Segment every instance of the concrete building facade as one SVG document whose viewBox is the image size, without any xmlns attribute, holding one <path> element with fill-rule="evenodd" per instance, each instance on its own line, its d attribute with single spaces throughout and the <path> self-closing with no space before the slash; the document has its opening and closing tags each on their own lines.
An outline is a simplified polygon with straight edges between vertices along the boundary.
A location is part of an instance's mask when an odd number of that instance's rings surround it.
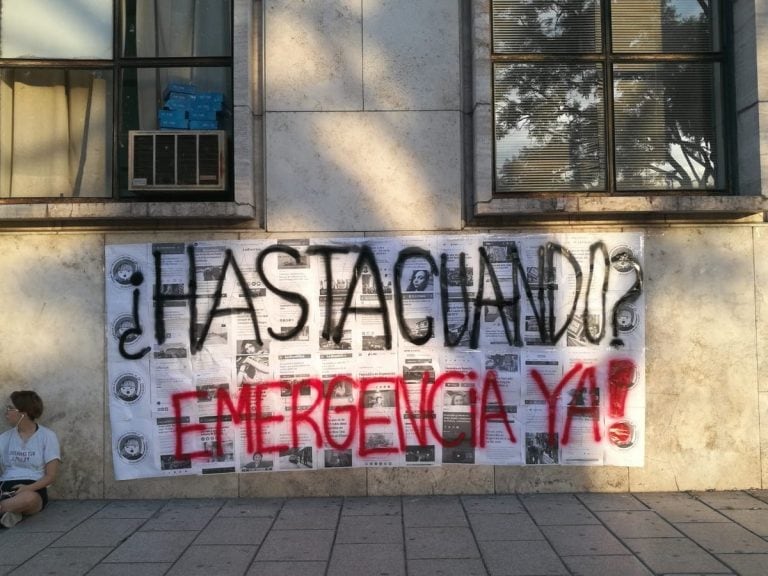
<svg viewBox="0 0 768 576">
<path fill-rule="evenodd" d="M 232 187 L 228 200 L 129 198 L 0 197 L 0 391 L 35 388 L 47 402 L 43 422 L 59 432 L 65 461 L 53 494 L 60 498 L 125 498 L 503 493 L 519 491 L 639 491 L 767 488 L 768 472 L 768 263 L 759 255 L 768 253 L 768 119 L 768 0 L 728 0 L 722 8 L 724 92 L 730 103 L 726 114 L 729 175 L 724 186 L 684 193 L 611 193 L 570 192 L 498 194 L 494 190 L 491 0 L 232 0 Z M 643 468 L 459 466 L 336 470 L 249 476 L 238 474 L 114 481 L 106 391 L 105 245 L 132 243 L 311 236 L 365 236 L 503 232 L 590 232 L 637 231 L 645 234 L 646 362 L 646 454 Z"/>
</svg>

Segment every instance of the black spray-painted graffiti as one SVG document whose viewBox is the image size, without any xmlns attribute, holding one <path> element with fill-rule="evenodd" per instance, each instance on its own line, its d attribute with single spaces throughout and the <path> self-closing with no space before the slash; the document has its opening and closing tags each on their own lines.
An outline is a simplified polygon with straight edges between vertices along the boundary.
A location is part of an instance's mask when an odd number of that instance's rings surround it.
<svg viewBox="0 0 768 576">
<path fill-rule="evenodd" d="M 524 297 L 533 313 L 542 345 L 554 345 L 561 339 L 574 319 L 581 296 L 585 294 L 583 313 L 586 337 L 591 344 L 599 345 L 605 336 L 606 316 L 606 297 L 611 269 L 635 273 L 635 282 L 614 304 L 610 312 L 612 335 L 610 346 L 618 348 L 624 345 L 619 333 L 619 313 L 622 307 L 637 300 L 643 292 L 643 270 L 630 251 L 620 251 L 611 256 L 603 241 L 591 244 L 589 251 L 589 270 L 585 288 L 583 269 L 571 252 L 560 244 L 549 242 L 538 248 L 537 282 L 530 282 L 514 241 L 508 244 L 501 259 L 496 252 L 492 258 L 483 246 L 479 248 L 479 271 L 478 288 L 474 297 L 470 296 L 465 252 L 459 255 L 459 267 L 453 279 L 460 286 L 463 321 L 458 330 L 450 331 L 447 320 L 451 304 L 448 295 L 449 273 L 446 254 L 441 254 L 439 267 L 430 251 L 417 247 L 409 247 L 400 251 L 394 265 L 394 297 L 395 315 L 400 333 L 405 340 L 417 346 L 423 345 L 433 338 L 435 320 L 431 315 L 425 318 L 426 330 L 418 334 L 413 334 L 403 314 L 402 277 L 407 262 L 421 260 L 429 274 L 440 281 L 443 342 L 444 347 L 456 347 L 469 330 L 469 348 L 477 349 L 479 344 L 482 308 L 497 308 L 508 344 L 513 347 L 522 347 L 521 324 L 521 305 Z M 303 331 L 309 318 L 310 306 L 308 299 L 300 293 L 281 289 L 272 282 L 265 272 L 264 261 L 273 254 L 284 255 L 298 263 L 303 256 L 320 258 L 322 262 L 328 293 L 325 303 L 322 339 L 340 343 L 349 314 L 375 315 L 381 318 L 386 350 L 392 349 L 392 333 L 383 283 L 374 252 L 366 244 L 339 246 L 314 245 L 306 248 L 304 255 L 292 246 L 277 244 L 261 250 L 256 259 L 256 270 L 266 289 L 300 310 L 294 326 L 283 333 L 266 326 L 268 335 L 275 340 L 291 340 Z M 231 250 L 227 248 L 213 299 L 213 304 L 201 329 L 198 325 L 196 256 L 194 245 L 187 246 L 188 273 L 188 292 L 183 294 L 164 294 L 161 288 L 163 284 L 163 252 L 154 250 L 155 284 L 154 288 L 155 340 L 159 345 L 165 342 L 165 306 L 172 302 L 185 301 L 189 309 L 189 338 L 192 355 L 202 350 L 212 323 L 216 317 L 245 314 L 251 318 L 256 344 L 263 344 L 253 298 L 241 269 Z M 132 353 L 125 346 L 143 333 L 138 303 L 144 278 L 141 272 L 135 272 L 129 281 L 133 286 L 133 326 L 119 336 L 119 352 L 124 359 L 139 360 L 151 350 L 148 346 Z M 333 288 L 332 260 L 334 255 L 357 254 L 338 321 L 334 323 L 332 310 Z M 557 259 L 571 267 L 575 281 L 569 311 L 559 327 L 554 309 L 557 286 L 554 280 Z M 221 308 L 223 286 L 231 273 L 244 294 L 245 307 Z M 374 306 L 354 306 L 354 297 L 364 271 L 370 274 L 377 302 Z M 501 261 L 512 266 L 511 294 L 504 293 L 495 268 Z M 596 289 L 600 296 L 599 322 L 592 327 L 593 311 L 589 309 L 590 295 Z M 602 264 L 603 275 L 601 287 L 594 287 L 596 263 Z M 486 276 L 492 293 L 486 295 Z"/>
</svg>

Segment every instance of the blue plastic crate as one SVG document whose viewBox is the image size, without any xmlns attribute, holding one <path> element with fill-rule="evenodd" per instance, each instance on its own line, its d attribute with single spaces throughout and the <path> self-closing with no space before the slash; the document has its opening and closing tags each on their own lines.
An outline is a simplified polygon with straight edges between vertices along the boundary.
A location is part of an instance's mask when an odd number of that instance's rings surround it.
<svg viewBox="0 0 768 576">
<path fill-rule="evenodd" d="M 163 108 L 158 111 L 158 119 L 161 121 L 181 121 L 187 119 L 187 114 L 185 110 L 169 109 Z"/>
<path fill-rule="evenodd" d="M 214 130 L 218 129 L 218 123 L 215 121 L 210 121 L 191 120 L 189 123 L 189 129 L 194 130 Z"/>
<path fill-rule="evenodd" d="M 195 85 L 186 83 L 169 83 L 164 90 L 163 95 L 163 99 L 168 99 L 171 93 L 182 94 L 194 94 L 198 93 L 198 89 Z"/>
<path fill-rule="evenodd" d="M 224 94 L 220 92 L 200 92 L 195 95 L 198 102 L 212 103 L 216 103 L 221 104 L 224 100 Z"/>
<path fill-rule="evenodd" d="M 174 121 L 164 120 L 159 122 L 159 128 L 165 130 L 189 130 L 189 121 L 185 119 L 181 121 Z"/>
<path fill-rule="evenodd" d="M 216 111 L 207 109 L 202 109 L 202 110 L 196 107 L 188 111 L 187 115 L 189 120 L 194 121 L 200 121 L 217 122 L 217 115 Z"/>
</svg>

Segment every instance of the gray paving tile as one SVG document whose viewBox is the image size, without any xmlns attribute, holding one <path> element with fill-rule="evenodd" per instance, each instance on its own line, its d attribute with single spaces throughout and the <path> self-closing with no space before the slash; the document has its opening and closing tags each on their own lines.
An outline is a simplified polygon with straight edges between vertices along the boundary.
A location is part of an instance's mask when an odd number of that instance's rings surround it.
<svg viewBox="0 0 768 576">
<path fill-rule="evenodd" d="M 489 576 L 481 559 L 413 559 L 408 561 L 407 566 L 408 576 Z"/>
<path fill-rule="evenodd" d="M 401 515 L 402 511 L 401 499 L 398 497 L 360 497 L 356 498 L 345 498 L 342 510 L 342 516 L 353 515 L 361 515 L 365 516 L 372 515 Z"/>
<path fill-rule="evenodd" d="M 601 555 L 599 556 L 571 556 L 561 557 L 574 576 L 618 575 L 627 576 L 654 576 L 635 556 L 629 555 Z"/>
<path fill-rule="evenodd" d="M 194 541 L 194 545 L 260 545 L 273 522 L 272 518 L 250 517 L 238 517 L 230 518 L 214 517 Z"/>
<path fill-rule="evenodd" d="M 517 496 L 513 495 L 484 495 L 482 496 L 462 496 L 461 501 L 467 513 L 472 514 L 500 514 L 517 513 L 526 512 Z"/>
<path fill-rule="evenodd" d="M 123 500 L 117 501 L 107 502 L 105 506 L 97 511 L 91 518 L 103 519 L 118 518 L 126 519 L 137 518 L 146 519 L 150 518 L 160 510 L 168 502 L 164 500 Z"/>
<path fill-rule="evenodd" d="M 342 516 L 339 523 L 336 539 L 336 543 L 403 543 L 403 532 L 401 516 Z"/>
<path fill-rule="evenodd" d="M 390 576 L 405 576 L 405 561 L 402 544 L 369 544 L 339 544 L 335 545 L 329 566 L 327 576 L 379 576 L 383 574 Z"/>
<path fill-rule="evenodd" d="M 340 507 L 336 506 L 328 508 L 305 509 L 295 508 L 283 508 L 274 523 L 273 529 L 278 530 L 313 529 L 335 529 L 337 525 L 339 517 Z"/>
<path fill-rule="evenodd" d="M 768 502 L 765 502 L 743 491 L 713 491 L 709 492 L 693 492 L 692 495 L 699 500 L 712 507 L 719 510 L 752 510 L 763 509 L 768 510 Z"/>
<path fill-rule="evenodd" d="M 14 528 L 14 532 L 64 532 L 73 528 L 105 506 L 105 502 L 101 501 L 85 501 L 55 500 L 50 502 L 44 511 L 31 517 L 26 518 Z"/>
<path fill-rule="evenodd" d="M 324 562 L 329 559 L 334 536 L 334 530 L 273 530 L 266 537 L 257 555 L 257 561 L 299 561 L 320 560 Z"/>
<path fill-rule="evenodd" d="M 478 541 L 529 540 L 544 539 L 542 533 L 527 513 L 518 513 L 516 514 L 470 514 L 469 518 L 472 529 Z"/>
<path fill-rule="evenodd" d="M 768 490 L 747 490 L 746 492 L 752 496 L 768 504 Z"/>
<path fill-rule="evenodd" d="M 768 570 L 768 554 L 717 554 L 718 558 L 735 571 L 741 576 L 764 576 Z"/>
<path fill-rule="evenodd" d="M 464 510 L 458 497 L 408 497 L 403 499 L 404 522 L 406 527 L 429 526 L 467 526 L 467 521 Z"/>
<path fill-rule="evenodd" d="M 533 494 L 531 495 L 521 495 L 520 498 L 526 508 L 537 524 L 541 526 L 546 525 L 564 525 L 599 524 L 598 519 L 572 494 Z"/>
<path fill-rule="evenodd" d="M 768 553 L 768 542 L 736 524 L 730 523 L 681 523 L 674 525 L 689 537 L 710 552 L 721 553 Z"/>
<path fill-rule="evenodd" d="M 700 548 L 696 543 L 684 538 L 646 538 L 644 539 L 627 539 L 623 542 L 653 571 L 660 574 L 688 572 L 695 573 L 710 573 L 714 574 L 729 573 L 728 569 L 713 556 Z"/>
<path fill-rule="evenodd" d="M 240 546 L 232 545 L 200 546 L 194 545 L 187 549 L 167 574 L 171 576 L 209 576 L 213 574 L 217 576 L 242 576 L 247 569 L 257 550 L 257 546 Z"/>
<path fill-rule="evenodd" d="M 21 564 L 41 551 L 61 536 L 61 533 L 26 533 L 18 531 L 14 528 L 13 530 L 4 530 L 0 538 L 0 558 L 3 564 L 9 564 L 16 565 Z"/>
<path fill-rule="evenodd" d="M 280 511 L 273 527 L 277 530 L 312 529 L 335 529 L 337 524 L 342 503 L 342 499 L 318 498 L 287 500 Z"/>
<path fill-rule="evenodd" d="M 593 512 L 600 511 L 617 511 L 640 510 L 647 510 L 647 506 L 631 494 L 619 493 L 580 493 L 575 496 Z"/>
<path fill-rule="evenodd" d="M 141 527 L 141 531 L 169 531 L 192 530 L 201 530 L 220 509 L 224 502 L 219 500 L 175 500 L 168 503 Z"/>
<path fill-rule="evenodd" d="M 215 516 L 220 517 L 233 518 L 240 517 L 262 517 L 273 518 L 277 516 L 284 503 L 284 499 L 233 499 L 226 502 Z"/>
<path fill-rule="evenodd" d="M 140 573 L 143 576 L 163 576 L 171 567 L 172 563 L 136 563 L 114 564 L 107 564 L 103 563 L 95 566 L 91 572 L 88 572 L 88 576 L 135 576 Z"/>
<path fill-rule="evenodd" d="M 263 562 L 255 561 L 245 576 L 294 576 L 298 575 L 305 576 L 325 576 L 326 566 L 326 562 L 305 561 L 301 562 L 296 561 L 274 562 Z"/>
<path fill-rule="evenodd" d="M 341 508 L 343 502 L 343 498 L 294 498 L 285 500 L 283 507 L 283 510 L 305 510 L 310 509 L 314 511 L 321 509 L 329 510 L 333 509 L 337 510 Z"/>
<path fill-rule="evenodd" d="M 611 531 L 621 538 L 676 537 L 682 537 L 681 533 L 654 511 L 646 510 L 637 510 L 633 511 L 614 511 L 596 512 L 597 516 L 608 526 Z"/>
<path fill-rule="evenodd" d="M 471 532 L 468 528 L 464 527 L 438 526 L 440 527 L 406 527 L 405 538 L 407 554 L 407 558 L 477 558 L 481 556 Z"/>
<path fill-rule="evenodd" d="M 538 542 L 534 543 L 521 541 L 494 541 L 479 543 L 482 554 L 491 576 L 566 576 L 570 573 L 552 548 L 545 542 Z"/>
<path fill-rule="evenodd" d="M 557 553 L 562 556 L 593 555 L 620 555 L 630 553 L 605 527 L 598 525 L 582 525 L 580 526 L 543 526 L 541 529 Z"/>
<path fill-rule="evenodd" d="M 130 563 L 143 562 L 156 563 L 175 562 L 197 535 L 196 531 L 138 531 L 133 534 L 107 557 L 104 562 Z"/>
<path fill-rule="evenodd" d="M 110 550 L 109 548 L 79 548 L 47 548 L 35 556 L 11 573 L 53 576 L 81 576 L 87 572 L 101 560 Z"/>
<path fill-rule="evenodd" d="M 768 537 L 768 510 L 759 509 L 757 510 L 723 510 L 723 513 L 729 518 L 755 533 L 763 537 Z"/>
<path fill-rule="evenodd" d="M 85 521 L 67 533 L 50 546 L 55 547 L 107 547 L 114 548 L 127 538 L 144 523 L 144 519 L 112 519 L 90 518 Z"/>
<path fill-rule="evenodd" d="M 652 574 L 757 574 L 768 575 L 768 491 L 640 494 L 546 494 L 473 496 L 211 500 L 137 501 L 56 501 L 42 514 L 30 518 L 12 530 L 0 530 L 0 574 L 86 574 L 93 576 L 232 574 L 255 576 L 326 576 L 379 574 L 420 576 L 547 575 L 551 574 L 645 576 Z M 621 541 L 639 556 L 632 557 Z"/>
<path fill-rule="evenodd" d="M 720 514 L 702 502 L 685 493 L 645 493 L 636 495 L 636 497 L 671 523 L 684 522 L 727 522 L 728 518 Z"/>
</svg>

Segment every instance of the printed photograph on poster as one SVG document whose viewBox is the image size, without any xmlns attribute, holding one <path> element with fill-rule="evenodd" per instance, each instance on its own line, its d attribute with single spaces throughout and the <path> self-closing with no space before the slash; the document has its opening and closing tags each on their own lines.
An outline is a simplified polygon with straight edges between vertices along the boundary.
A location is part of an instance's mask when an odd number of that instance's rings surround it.
<svg viewBox="0 0 768 576">
<path fill-rule="evenodd" d="M 240 472 L 246 472 L 271 471 L 273 467 L 273 460 L 270 458 L 265 458 L 261 452 L 255 452 L 249 456 L 247 454 L 245 459 L 241 461 Z"/>
</svg>

